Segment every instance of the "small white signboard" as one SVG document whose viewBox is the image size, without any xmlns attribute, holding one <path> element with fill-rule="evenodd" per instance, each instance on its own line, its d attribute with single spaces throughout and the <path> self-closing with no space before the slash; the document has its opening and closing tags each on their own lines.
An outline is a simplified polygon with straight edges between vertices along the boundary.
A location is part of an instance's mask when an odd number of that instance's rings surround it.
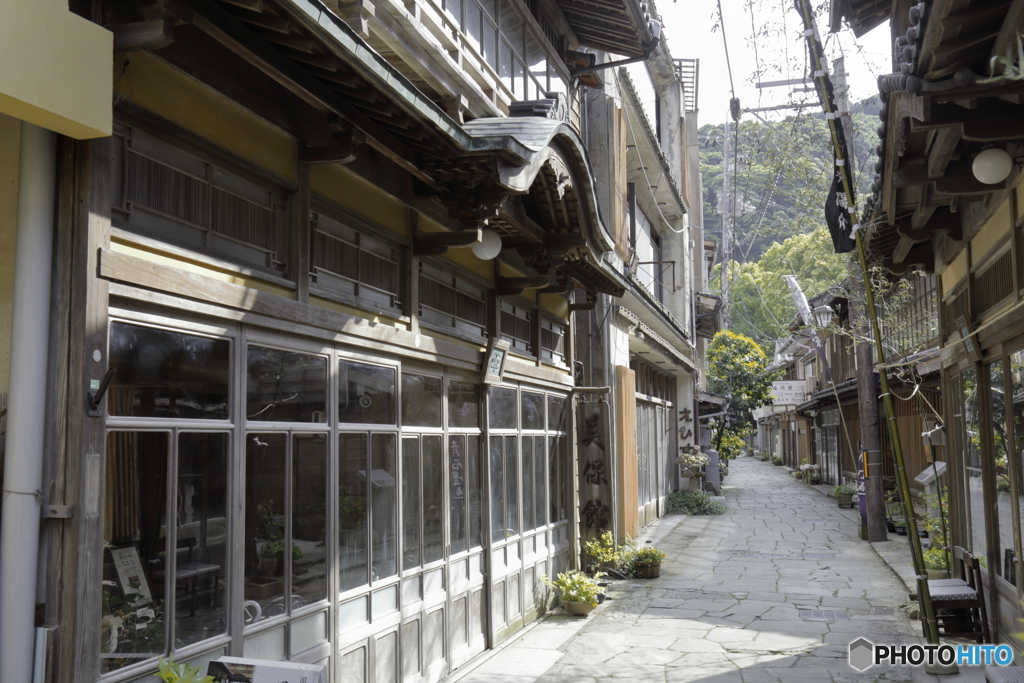
<svg viewBox="0 0 1024 683">
<path fill-rule="evenodd" d="M 325 667 L 321 665 L 303 664 L 230 657 L 222 657 L 209 663 L 207 674 L 220 683 L 230 682 L 237 683 L 325 683 L 326 679 Z"/>
<path fill-rule="evenodd" d="M 806 400 L 806 380 L 782 380 L 773 382 L 773 405 L 794 405 L 802 403 Z"/>
</svg>

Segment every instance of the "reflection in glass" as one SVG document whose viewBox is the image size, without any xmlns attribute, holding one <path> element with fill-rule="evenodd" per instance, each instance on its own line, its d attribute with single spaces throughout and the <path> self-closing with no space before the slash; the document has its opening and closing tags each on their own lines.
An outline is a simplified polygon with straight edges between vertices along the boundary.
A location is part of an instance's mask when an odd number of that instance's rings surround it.
<svg viewBox="0 0 1024 683">
<path fill-rule="evenodd" d="M 199 419 L 228 419 L 228 411 L 230 343 L 226 340 L 216 339 L 123 323 L 112 322 L 110 326 L 110 365 L 117 370 L 108 392 L 108 410 L 110 415 L 123 416 Z"/>
<path fill-rule="evenodd" d="M 1009 359 L 1012 394 L 1010 398 L 1012 415 L 1014 424 L 1015 446 L 1013 453 L 1014 459 L 1021 458 L 1016 463 L 1016 490 L 1019 496 L 1024 495 L 1024 441 L 1024 349 L 1010 355 Z M 1024 518 L 1024 500 L 1018 499 L 1018 511 Z M 1007 579 L 1013 578 L 1016 586 L 1016 576 L 1010 577 L 1008 572 Z M 1015 546 L 1007 546 L 1011 548 L 1015 554 Z M 1010 569 L 1016 568 L 1012 562 Z"/>
<path fill-rule="evenodd" d="M 327 438 L 325 434 L 294 434 L 292 457 L 292 563 L 291 580 L 292 594 L 291 609 L 327 598 L 326 581 L 326 480 Z"/>
<path fill-rule="evenodd" d="M 544 409 L 545 399 L 544 395 L 530 392 L 522 391 L 521 396 L 522 418 L 522 429 L 543 430 L 545 422 L 545 416 Z"/>
<path fill-rule="evenodd" d="M 1014 580 L 1013 561 L 1014 542 L 1013 535 L 1013 515 L 1011 507 L 1007 444 L 1008 435 L 1007 430 L 1005 384 L 1002 361 L 1001 359 L 987 365 L 991 406 L 993 453 L 996 475 L 997 489 L 995 494 L 999 540 L 999 546 L 996 552 L 995 563 L 991 568 L 1008 580 Z"/>
<path fill-rule="evenodd" d="M 419 440 L 415 437 L 402 439 L 402 454 L 403 558 L 403 569 L 407 570 L 420 565 L 420 489 Z"/>
<path fill-rule="evenodd" d="M 250 433 L 246 437 L 245 528 L 245 598 L 259 603 L 263 613 L 274 602 L 282 603 L 284 598 L 284 565 L 281 561 L 284 555 L 286 464 L 287 460 L 287 435 L 283 433 Z"/>
<path fill-rule="evenodd" d="M 395 384 L 395 370 L 391 368 L 342 360 L 339 364 L 340 379 L 339 414 L 339 421 L 343 423 L 376 424 L 394 424 L 396 419 L 394 402 Z"/>
<path fill-rule="evenodd" d="M 110 432 L 107 437 L 103 527 L 102 584 L 100 634 L 101 673 L 107 673 L 166 652 L 165 595 L 163 573 L 158 581 L 154 573 L 165 570 L 165 543 L 169 438 L 166 432 Z"/>
<path fill-rule="evenodd" d="M 479 403 L 479 386 L 471 384 L 453 381 L 448 382 L 448 397 L 449 427 L 460 428 L 480 428 Z"/>
<path fill-rule="evenodd" d="M 406 373 L 402 373 L 402 426 L 442 427 L 441 417 L 441 378 Z"/>
<path fill-rule="evenodd" d="M 371 492 L 372 546 L 372 555 L 373 580 L 378 580 L 397 574 L 397 499 L 396 492 L 397 462 L 397 437 L 393 434 L 372 434 L 370 488 Z M 361 474 L 365 479 L 366 475 L 365 469 Z"/>
<path fill-rule="evenodd" d="M 987 566 L 986 547 L 986 527 L 981 458 L 981 441 L 978 392 L 978 377 L 974 368 L 968 368 L 961 373 L 961 380 L 963 396 L 964 454 L 967 505 L 970 521 L 971 546 L 970 551 Z"/>
<path fill-rule="evenodd" d="M 484 465 L 480 445 L 480 438 L 476 436 L 470 436 L 467 441 L 466 472 L 466 493 L 468 502 L 469 528 L 468 540 L 470 548 L 480 547 L 483 543 L 482 529 L 484 516 L 482 508 L 484 497 L 484 484 L 483 479 Z"/>
<path fill-rule="evenodd" d="M 518 460 L 517 437 L 513 436 L 505 436 L 505 463 L 506 471 L 505 475 L 506 491 L 506 531 L 510 536 L 519 533 L 519 507 L 518 503 L 519 497 Z"/>
<path fill-rule="evenodd" d="M 443 504 L 444 466 L 441 436 L 423 436 L 423 487 L 424 563 L 430 563 L 443 558 L 444 542 L 443 536 L 444 514 Z"/>
<path fill-rule="evenodd" d="M 173 589 L 176 607 L 175 644 L 186 645 L 223 633 L 226 629 L 224 606 L 229 583 L 227 572 L 227 467 L 228 435 L 224 433 L 183 433 L 179 435 L 175 518 L 177 526 L 177 547 Z"/>
<path fill-rule="evenodd" d="M 368 582 L 367 565 L 367 495 L 368 483 L 365 476 L 368 462 L 366 434 L 343 434 L 339 435 L 339 561 L 340 589 L 344 591 L 364 585 Z"/>
<path fill-rule="evenodd" d="M 490 441 L 490 465 L 492 540 L 499 541 L 506 538 L 505 527 L 505 504 L 503 452 L 503 436 L 491 436 Z"/>
<path fill-rule="evenodd" d="M 535 525 L 539 527 L 547 524 L 547 506 L 545 498 L 547 477 L 546 476 L 545 450 L 546 440 L 542 437 L 535 437 L 535 447 L 534 451 L 535 467 L 535 471 L 534 475 L 536 485 L 535 492 L 536 499 L 535 508 Z"/>
<path fill-rule="evenodd" d="M 488 408 L 490 428 L 495 429 L 515 429 L 517 425 L 516 412 L 516 391 L 512 389 L 499 387 L 491 387 L 489 391 Z"/>
<path fill-rule="evenodd" d="M 466 435 L 450 435 L 449 440 L 449 478 L 450 552 L 454 554 L 463 552 L 466 548 L 467 496 L 468 481 L 466 443 Z"/>
<path fill-rule="evenodd" d="M 247 419 L 254 421 L 295 422 L 326 422 L 326 383 L 327 361 L 325 357 L 249 345 L 247 357 Z"/>
<path fill-rule="evenodd" d="M 549 447 L 548 456 L 550 472 L 549 476 L 550 484 L 549 496 L 550 506 L 550 523 L 556 523 L 567 519 L 564 462 L 563 463 L 566 437 L 549 437 L 548 443 Z"/>
<path fill-rule="evenodd" d="M 523 528 L 524 532 L 534 527 L 534 498 L 533 485 L 534 479 L 533 456 L 535 437 L 529 436 L 522 436 L 522 474 L 523 484 L 522 488 L 523 504 Z M 544 437 L 542 436 L 535 439 L 542 441 Z"/>
<path fill-rule="evenodd" d="M 566 431 L 564 412 L 566 402 L 564 397 L 548 396 L 548 414 L 547 418 L 549 431 Z"/>
</svg>

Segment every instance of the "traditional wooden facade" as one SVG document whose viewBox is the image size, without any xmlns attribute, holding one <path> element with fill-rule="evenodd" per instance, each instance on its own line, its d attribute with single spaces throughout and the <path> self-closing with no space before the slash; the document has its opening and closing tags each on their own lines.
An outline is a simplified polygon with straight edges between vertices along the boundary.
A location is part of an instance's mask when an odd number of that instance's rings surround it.
<svg viewBox="0 0 1024 683">
<path fill-rule="evenodd" d="M 25 110 L 0 97 L 0 170 L 16 174 L 18 216 L 0 216 L 0 231 L 25 224 L 21 214 L 36 210 L 54 263 L 33 273 L 50 287 L 34 337 L 3 329 L 1 349 L 10 355 L 12 397 L 26 396 L 18 360 L 34 356 L 39 410 L 22 412 L 10 438 L 36 428 L 40 484 L 17 483 L 18 501 L 41 521 L 39 569 L 2 571 L 0 595 L 21 611 L 5 621 L 0 656 L 12 681 L 31 680 L 33 643 L 42 643 L 44 681 L 131 681 L 152 676 L 159 655 L 200 664 L 223 654 L 326 664 L 332 681 L 437 681 L 446 677 L 547 610 L 551 597 L 539 578 L 578 564 L 580 535 L 601 526 L 631 533 L 659 509 L 623 506 L 622 470 L 639 473 L 637 462 L 600 462 L 605 480 L 617 483 L 602 500 L 581 488 L 583 450 L 630 443 L 639 407 L 626 386 L 665 408 L 677 405 L 684 390 L 665 379 L 633 386 L 629 367 L 590 339 L 634 284 L 616 247 L 624 230 L 628 146 L 600 144 L 585 104 L 614 73 L 603 65 L 663 54 L 661 84 L 684 94 L 654 20 L 633 0 L 600 2 L 322 3 L 315 0 L 187 0 L 110 3 L 81 0 L 59 21 L 104 32 L 99 45 L 110 129 L 98 129 L 91 109 L 73 126 L 43 115 L 35 122 L 63 134 L 36 148 Z M 682 228 L 687 203 L 700 204 L 695 166 L 682 173 L 688 135 L 681 105 L 672 121 L 678 145 L 661 151 L 646 130 L 643 156 L 672 163 L 689 185 L 669 184 Z M 2 262 L 4 303 L 30 301 L 21 256 L 17 264 Z M 694 336 L 687 332 L 659 343 L 692 370 Z M 581 423 L 583 394 L 617 407 Z M 685 278 L 693 257 L 685 240 L 669 254 Z M 4 499 L 4 549 L 18 542 L 8 529 L 21 519 Z M 668 302 L 684 315 L 692 304 L 688 286 Z M 47 220 L 35 195 L 52 197 L 56 212 Z M 687 327 L 665 311 L 657 308 L 658 324 Z M 37 155 L 52 169 L 31 175 Z"/>
<path fill-rule="evenodd" d="M 1022 466 L 1019 456 L 1023 431 L 1016 406 L 1024 325 L 1020 317 L 1021 240 L 1020 157 L 1024 131 L 1020 130 L 1022 83 L 1015 75 L 1021 16 L 1013 4 L 933 1 L 918 4 L 896 2 L 888 13 L 894 44 L 894 73 L 879 80 L 884 106 L 873 196 L 867 200 L 868 245 L 895 275 L 917 266 L 937 275 L 940 289 L 939 323 L 943 404 L 942 428 L 928 430 L 942 437 L 950 467 L 947 482 L 950 498 L 952 541 L 982 558 L 994 628 L 1001 641 L 1008 641 L 1016 631 L 1022 595 L 1020 582 Z M 1001 159 L 1003 169 L 993 175 L 979 155 Z"/>
</svg>

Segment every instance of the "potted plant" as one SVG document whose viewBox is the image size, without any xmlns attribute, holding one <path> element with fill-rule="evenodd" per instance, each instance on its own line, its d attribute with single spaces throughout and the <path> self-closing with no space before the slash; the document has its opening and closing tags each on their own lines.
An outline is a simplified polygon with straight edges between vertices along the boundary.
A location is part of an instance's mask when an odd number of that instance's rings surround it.
<svg viewBox="0 0 1024 683">
<path fill-rule="evenodd" d="M 260 550 L 261 566 L 264 572 L 271 573 L 276 575 L 283 570 L 280 560 L 283 559 L 285 547 L 283 538 L 278 538 L 265 542 Z M 292 560 L 296 561 L 302 558 L 303 554 L 301 550 L 294 542 L 291 546 Z"/>
<path fill-rule="evenodd" d="M 349 495 L 342 493 L 339 500 L 340 525 L 342 529 L 349 530 L 359 529 L 365 521 L 366 517 L 366 505 L 364 497 Z"/>
<path fill-rule="evenodd" d="M 636 550 L 633 554 L 634 567 L 640 578 L 656 578 L 660 576 L 661 563 L 666 554 L 653 546 L 646 546 Z"/>
<path fill-rule="evenodd" d="M 774 466 L 781 466 L 783 461 L 781 457 L 779 456 L 771 456 L 771 461 Z"/>
<path fill-rule="evenodd" d="M 856 488 L 846 485 L 837 485 L 832 490 L 831 494 L 837 498 L 839 508 L 853 508 L 854 506 L 853 498 L 857 493 Z"/>
<path fill-rule="evenodd" d="M 794 479 L 801 480 L 803 479 L 803 472 L 799 470 L 795 470 L 791 473 Z"/>
<path fill-rule="evenodd" d="M 215 679 L 211 676 L 202 674 L 200 666 L 192 666 L 185 662 L 179 663 L 175 663 L 172 656 L 165 659 L 161 657 L 158 660 L 158 670 L 157 677 L 165 683 L 213 683 Z"/>
<path fill-rule="evenodd" d="M 602 591 L 597 581 L 578 570 L 571 570 L 557 575 L 553 582 L 546 577 L 542 577 L 542 581 L 556 590 L 562 606 L 571 614 L 582 616 L 588 615 L 598 604 L 598 594 Z"/>
<path fill-rule="evenodd" d="M 682 476 L 691 478 L 703 476 L 705 474 L 701 469 L 709 463 L 708 456 L 703 453 L 682 452 L 676 462 L 682 466 Z"/>
<path fill-rule="evenodd" d="M 923 554 L 925 567 L 929 580 L 950 578 L 949 564 L 948 555 L 944 548 L 933 546 L 925 550 Z"/>
</svg>

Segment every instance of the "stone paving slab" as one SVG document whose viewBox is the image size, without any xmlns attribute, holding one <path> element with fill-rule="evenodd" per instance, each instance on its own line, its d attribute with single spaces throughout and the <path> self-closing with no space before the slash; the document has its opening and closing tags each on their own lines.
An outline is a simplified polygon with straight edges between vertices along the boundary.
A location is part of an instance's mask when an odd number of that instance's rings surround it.
<svg viewBox="0 0 1024 683">
<path fill-rule="evenodd" d="M 901 541 L 869 545 L 858 538 L 857 510 L 841 510 L 825 494 L 829 487 L 811 487 L 786 475 L 785 470 L 747 457 L 734 461 L 724 487 L 727 510 L 723 515 L 704 517 L 666 516 L 646 529 L 640 541 L 649 539 L 667 553 L 660 579 L 611 582 L 607 600 L 585 619 L 554 613 L 458 679 L 462 683 L 608 683 L 612 681 L 683 683 L 849 683 L 905 681 L 911 683 L 980 683 L 985 679 L 982 667 L 962 667 L 959 675 L 936 677 L 912 667 L 872 667 L 861 674 L 847 664 L 848 643 L 862 636 L 876 643 L 909 644 L 922 642 L 919 621 L 910 621 L 900 607 L 907 602 L 908 587 L 900 577 L 902 564 L 909 570 L 909 547 Z M 809 621 L 799 610 L 842 612 L 847 619 Z M 878 607 L 891 609 L 891 613 L 874 614 Z"/>
</svg>

